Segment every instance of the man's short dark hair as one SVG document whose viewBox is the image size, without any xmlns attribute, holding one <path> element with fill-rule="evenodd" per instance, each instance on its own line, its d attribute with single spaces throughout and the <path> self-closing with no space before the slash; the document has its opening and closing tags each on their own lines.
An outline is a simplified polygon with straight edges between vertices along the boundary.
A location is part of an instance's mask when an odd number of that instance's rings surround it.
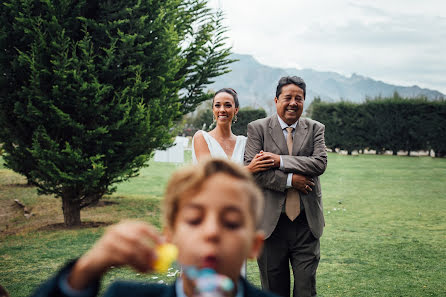
<svg viewBox="0 0 446 297">
<path fill-rule="evenodd" d="M 280 96 L 283 86 L 291 84 L 293 84 L 297 86 L 303 90 L 304 99 L 305 99 L 306 93 L 306 84 L 302 78 L 297 76 L 288 76 L 284 77 L 281 77 L 279 80 L 276 90 L 276 98 L 278 98 Z"/>
</svg>

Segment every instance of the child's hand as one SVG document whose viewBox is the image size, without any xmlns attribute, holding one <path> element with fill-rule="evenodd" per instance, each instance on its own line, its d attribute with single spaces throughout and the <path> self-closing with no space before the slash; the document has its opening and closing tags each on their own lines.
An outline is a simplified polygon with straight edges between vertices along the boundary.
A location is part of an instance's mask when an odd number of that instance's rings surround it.
<svg viewBox="0 0 446 297">
<path fill-rule="evenodd" d="M 113 266 L 118 267 L 127 265 L 140 272 L 146 272 L 152 269 L 154 261 L 156 257 L 154 250 L 155 245 L 159 244 L 163 241 L 161 237 L 154 227 L 142 222 L 130 221 L 125 221 L 109 227 L 105 233 L 95 244 L 92 248 L 77 261 L 70 274 L 69 279 L 69 283 L 72 288 L 81 290 L 87 287 L 89 283 L 98 279 L 104 274 Z"/>
</svg>

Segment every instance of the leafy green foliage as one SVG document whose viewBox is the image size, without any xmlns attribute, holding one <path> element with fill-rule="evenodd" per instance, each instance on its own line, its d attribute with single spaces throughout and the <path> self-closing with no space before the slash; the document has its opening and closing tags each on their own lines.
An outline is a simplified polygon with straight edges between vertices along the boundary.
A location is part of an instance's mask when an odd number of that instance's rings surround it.
<svg viewBox="0 0 446 297">
<path fill-rule="evenodd" d="M 182 133 L 188 136 L 193 136 L 197 130 L 203 130 L 208 131 L 212 124 L 213 125 L 212 102 L 212 98 L 207 101 L 202 103 L 197 109 L 194 113 L 189 114 L 185 116 L 186 122 L 185 127 Z"/>
<path fill-rule="evenodd" d="M 245 107 L 240 109 L 237 115 L 237 122 L 232 125 L 232 130 L 235 135 L 242 135 L 247 136 L 247 125 L 251 122 L 258 119 L 265 118 L 267 115 L 264 109 L 256 109 L 249 107 Z"/>
<path fill-rule="evenodd" d="M 446 101 L 440 100 L 442 101 L 436 101 L 431 104 L 425 106 L 423 114 L 423 121 L 425 129 L 428 131 L 425 135 L 428 141 L 429 147 L 433 149 L 438 157 L 446 156 Z"/>
<path fill-rule="evenodd" d="M 355 104 L 347 102 L 329 103 L 317 101 L 312 104 L 311 117 L 326 125 L 326 143 L 327 147 L 344 149 L 349 152 L 366 148 L 374 149 L 378 152 L 385 150 L 392 150 L 395 156 L 399 150 L 412 151 L 433 149 L 438 157 L 446 153 L 446 100 L 429 101 L 425 98 L 405 99 L 395 93 L 393 97 L 369 99 L 364 104 Z"/>
<path fill-rule="evenodd" d="M 230 48 L 225 48 L 221 13 L 213 13 L 206 5 L 206 0 L 97 1 L 66 1 L 8 0 L 0 4 L 0 47 L 0 140 L 3 144 L 6 166 L 26 176 L 30 182 L 36 185 L 42 194 L 53 194 L 62 198 L 64 214 L 79 213 L 80 209 L 96 201 L 105 194 L 113 191 L 113 184 L 135 176 L 156 149 L 168 146 L 171 142 L 171 129 L 176 121 L 211 96 L 203 91 L 212 78 L 228 72 Z M 80 217 L 75 219 L 66 217 L 66 224 L 80 224 Z"/>
</svg>

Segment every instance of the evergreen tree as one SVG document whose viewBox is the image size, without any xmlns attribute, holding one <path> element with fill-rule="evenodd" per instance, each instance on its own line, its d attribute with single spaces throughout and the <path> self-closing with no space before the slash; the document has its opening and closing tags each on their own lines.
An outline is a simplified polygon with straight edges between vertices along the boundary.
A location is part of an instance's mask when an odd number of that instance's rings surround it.
<svg viewBox="0 0 446 297">
<path fill-rule="evenodd" d="M 353 150 L 359 150 L 365 148 L 365 120 L 362 112 L 361 105 L 349 102 L 341 102 L 337 103 L 339 123 L 338 121 L 338 133 L 340 134 L 340 138 L 341 148 L 347 150 L 348 154 L 351 155 Z"/>
<path fill-rule="evenodd" d="M 195 112 L 186 115 L 186 122 L 191 130 L 190 131 L 188 136 L 193 136 L 198 130 L 202 130 L 209 131 L 209 129 L 213 123 L 212 102 L 212 98 L 211 98 L 200 105 Z"/>
<path fill-rule="evenodd" d="M 343 142 L 341 129 L 343 121 L 342 119 L 343 115 L 339 107 L 339 103 L 331 103 L 320 101 L 315 101 L 312 105 L 311 114 L 311 118 L 324 124 L 325 126 L 325 143 L 327 147 L 332 149 L 333 151 L 337 148 L 343 148 Z"/>
<path fill-rule="evenodd" d="M 62 199 L 65 225 L 80 225 L 80 210 L 114 190 L 113 185 L 136 175 L 156 149 L 168 146 L 171 142 L 171 129 L 176 121 L 211 96 L 203 91 L 206 85 L 212 82 L 212 78 L 228 72 L 230 49 L 225 47 L 221 13 L 214 13 L 207 6 L 207 0 L 86 1 L 24 0 L 5 0 L 0 7 L 0 137 L 5 153 L 6 166 L 26 176 L 42 194 L 53 194 Z"/>
<path fill-rule="evenodd" d="M 311 118 L 312 118 L 313 106 L 317 104 L 321 103 L 321 100 L 322 101 L 320 96 L 316 96 L 311 102 L 306 109 L 305 114 L 306 117 Z"/>
<path fill-rule="evenodd" d="M 374 99 L 367 98 L 364 104 L 364 113 L 366 124 L 367 132 L 366 130 L 367 138 L 365 144 L 365 148 L 374 149 L 377 155 L 383 153 L 386 148 L 388 148 L 388 142 L 391 141 L 391 136 L 390 131 L 392 131 L 392 123 L 390 120 L 389 109 L 386 107 L 388 106 L 383 98 L 378 97 Z"/>
<path fill-rule="evenodd" d="M 423 125 L 425 128 L 425 132 L 424 134 L 427 139 L 429 149 L 433 149 L 436 157 L 446 157 L 446 100 L 440 99 L 433 102 L 429 102 L 426 107 L 424 115 L 425 121 L 424 119 Z"/>
<path fill-rule="evenodd" d="M 354 104 L 346 102 L 329 103 L 325 102 L 315 102 L 312 106 L 312 118 L 326 124 L 325 137 L 327 147 L 344 149 L 348 150 L 370 148 L 375 149 L 378 154 L 386 150 L 391 150 L 395 156 L 399 150 L 406 150 L 409 156 L 411 151 L 433 149 L 436 156 L 444 156 L 446 151 L 446 101 L 442 100 L 430 101 L 423 97 L 413 98 L 402 98 L 395 92 L 393 96 L 388 98 L 377 97 L 373 99 L 367 98 L 363 104 Z"/>
</svg>

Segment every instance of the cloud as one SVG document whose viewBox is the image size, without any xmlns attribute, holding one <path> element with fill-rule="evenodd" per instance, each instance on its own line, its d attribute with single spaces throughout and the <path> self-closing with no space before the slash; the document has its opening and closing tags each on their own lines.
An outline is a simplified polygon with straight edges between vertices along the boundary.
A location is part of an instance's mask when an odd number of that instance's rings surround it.
<svg viewBox="0 0 446 297">
<path fill-rule="evenodd" d="M 212 2 L 215 8 L 219 5 L 226 13 L 226 23 L 229 28 L 228 36 L 234 52 L 252 55 L 262 63 L 272 66 L 285 67 L 311 68 L 324 71 L 334 71 L 344 74 L 358 73 L 388 82 L 409 85 L 417 84 L 423 87 L 435 88 L 446 94 L 446 72 L 446 17 L 439 5 L 439 0 L 429 0 L 421 2 L 397 0 L 387 1 L 381 0 L 369 1 L 339 0 L 287 1 L 283 0 L 271 1 L 262 0 L 252 1 L 221 0 Z"/>
</svg>

